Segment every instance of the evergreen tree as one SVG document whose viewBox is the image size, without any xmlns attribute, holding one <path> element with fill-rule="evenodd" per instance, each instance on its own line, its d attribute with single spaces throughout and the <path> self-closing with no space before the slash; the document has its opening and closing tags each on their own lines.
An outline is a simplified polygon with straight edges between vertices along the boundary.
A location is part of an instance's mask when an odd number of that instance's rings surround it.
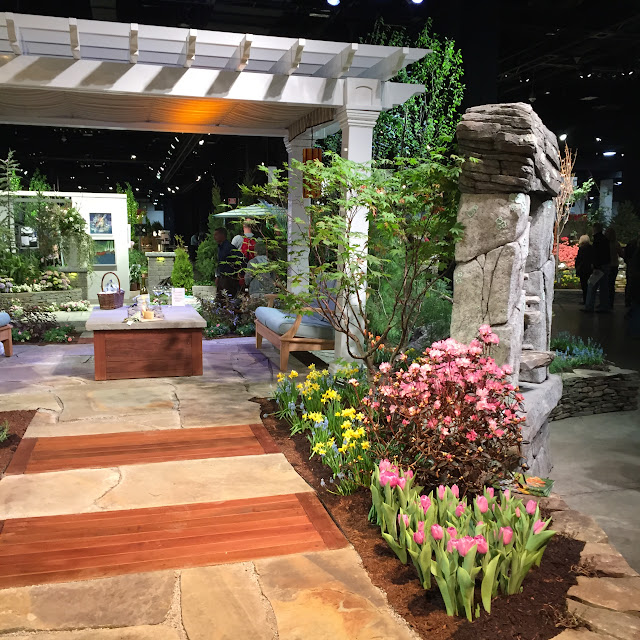
<svg viewBox="0 0 640 640">
<path fill-rule="evenodd" d="M 177 247 L 175 250 L 175 259 L 171 277 L 172 286 L 178 288 L 185 288 L 189 293 L 192 289 L 194 283 L 193 270 L 187 251 L 181 247 Z"/>
</svg>

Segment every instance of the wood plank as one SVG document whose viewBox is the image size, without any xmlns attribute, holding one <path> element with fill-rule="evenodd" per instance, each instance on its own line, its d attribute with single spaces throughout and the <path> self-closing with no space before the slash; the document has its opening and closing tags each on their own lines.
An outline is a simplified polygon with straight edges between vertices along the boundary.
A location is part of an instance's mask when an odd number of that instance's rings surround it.
<svg viewBox="0 0 640 640">
<path fill-rule="evenodd" d="M 337 548 L 336 538 L 341 536 L 314 494 L 295 494 L 229 501 L 83 514 L 7 520 L 0 536 L 0 588 L 102 577 L 135 572 L 243 561 L 277 555 Z M 340 547 L 348 543 L 342 537 Z"/>
<path fill-rule="evenodd" d="M 5 475 L 17 475 L 25 473 L 28 463 L 38 439 L 39 438 L 22 438 L 8 466 L 5 471 Z"/>
<path fill-rule="evenodd" d="M 309 518 L 321 536 L 328 549 L 338 549 L 348 546 L 348 542 L 338 527 L 315 494 L 309 493 L 300 493 L 295 495 L 303 507 Z"/>
<path fill-rule="evenodd" d="M 256 424 L 258 423 L 249 425 L 249 426 L 253 434 L 260 444 L 265 454 L 280 453 L 280 449 L 276 443 L 262 423 Z"/>
<path fill-rule="evenodd" d="M 107 379 L 106 368 L 106 357 L 105 336 L 105 332 L 97 331 L 94 334 L 93 344 L 94 342 L 94 376 L 96 381 L 102 381 Z"/>
<path fill-rule="evenodd" d="M 202 329 L 191 331 L 191 341 L 192 351 L 191 355 L 192 369 L 192 376 L 199 376 L 203 375 L 203 362 L 202 339 Z"/>
</svg>

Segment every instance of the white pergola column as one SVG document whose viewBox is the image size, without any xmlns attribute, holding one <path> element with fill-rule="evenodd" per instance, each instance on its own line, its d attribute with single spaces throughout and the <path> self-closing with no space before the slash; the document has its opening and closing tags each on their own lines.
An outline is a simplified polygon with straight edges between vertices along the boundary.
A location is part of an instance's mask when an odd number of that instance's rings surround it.
<svg viewBox="0 0 640 640">
<path fill-rule="evenodd" d="M 312 135 L 309 130 L 291 140 L 284 138 L 285 145 L 288 153 L 289 175 L 288 220 L 288 238 L 287 259 L 289 263 L 287 287 L 289 291 L 298 293 L 306 290 L 308 284 L 309 262 L 309 244 L 308 240 L 309 220 L 306 208 L 310 203 L 310 198 L 303 198 L 303 184 L 301 172 L 291 168 L 292 160 L 303 161 L 303 150 L 312 146 Z"/>
<path fill-rule="evenodd" d="M 342 131 L 342 147 L 341 154 L 343 158 L 360 163 L 369 163 L 372 159 L 373 129 L 377 121 L 380 111 L 344 107 L 336 111 L 336 119 L 339 123 Z M 351 230 L 360 236 L 352 240 L 352 247 L 356 247 L 365 255 L 367 251 L 366 240 L 368 233 L 368 220 L 366 208 L 362 208 L 355 213 Z M 347 336 L 342 333 L 336 333 L 335 358 L 340 359 L 350 360 L 347 344 Z M 355 317 L 358 312 L 356 295 L 349 301 L 350 309 L 350 317 Z M 357 345 L 352 345 L 352 352 L 357 349 Z M 364 290 L 361 295 L 361 299 L 364 299 Z M 366 269 L 366 261 L 362 268 Z"/>
</svg>

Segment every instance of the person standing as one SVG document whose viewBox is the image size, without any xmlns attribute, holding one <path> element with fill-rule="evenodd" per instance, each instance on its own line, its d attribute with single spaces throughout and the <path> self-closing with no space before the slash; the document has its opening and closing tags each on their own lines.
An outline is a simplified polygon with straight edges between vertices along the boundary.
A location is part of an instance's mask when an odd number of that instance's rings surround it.
<svg viewBox="0 0 640 640">
<path fill-rule="evenodd" d="M 615 286 L 619 268 L 619 259 L 622 255 L 622 248 L 620 244 L 617 240 L 615 229 L 612 227 L 608 227 L 605 232 L 605 236 L 609 242 L 610 248 L 610 266 L 608 286 L 608 301 L 609 299 L 608 309 L 612 311 L 615 297 Z"/>
<path fill-rule="evenodd" d="M 218 265 L 216 271 L 216 280 L 217 294 L 220 298 L 224 290 L 230 297 L 235 297 L 238 292 L 240 283 L 239 278 L 241 272 L 244 266 L 244 260 L 241 252 L 233 246 L 227 237 L 227 230 L 221 226 L 214 231 L 214 239 L 218 246 Z"/>
<path fill-rule="evenodd" d="M 629 274 L 631 261 L 640 245 L 640 236 L 633 239 L 624 247 L 623 258 L 626 265 L 627 276 L 625 290 L 625 306 L 630 308 L 632 297 L 631 298 L 632 278 Z"/>
<path fill-rule="evenodd" d="M 266 253 L 266 244 L 264 240 L 257 240 L 255 249 L 257 256 L 248 261 L 245 273 L 245 281 L 248 286 L 250 296 L 260 296 L 269 293 L 275 293 L 275 286 L 273 274 L 269 272 L 256 272 L 254 268 L 261 265 L 265 265 L 269 262 Z"/>
<path fill-rule="evenodd" d="M 588 281 L 587 296 L 583 312 L 594 312 L 596 296 L 599 290 L 600 299 L 599 302 L 598 312 L 609 312 L 609 293 L 608 295 L 609 274 L 611 263 L 611 257 L 610 244 L 603 232 L 603 227 L 601 223 L 595 223 L 593 226 L 593 252 L 592 257 L 593 271 Z"/>
<path fill-rule="evenodd" d="M 593 269 L 592 259 L 593 249 L 589 236 L 585 234 L 580 237 L 579 242 L 579 246 L 575 261 L 575 267 L 576 275 L 579 277 L 582 291 L 583 305 L 586 304 L 588 285 L 588 281 Z"/>
<path fill-rule="evenodd" d="M 245 264 L 252 260 L 256 255 L 255 246 L 256 248 L 256 240 L 253 233 L 252 222 L 251 220 L 245 220 L 243 224 L 243 235 L 238 234 L 233 238 L 231 242 L 234 247 L 241 252 L 244 258 Z M 239 287 L 244 290 L 245 284 L 245 274 L 241 273 L 239 277 Z"/>
</svg>

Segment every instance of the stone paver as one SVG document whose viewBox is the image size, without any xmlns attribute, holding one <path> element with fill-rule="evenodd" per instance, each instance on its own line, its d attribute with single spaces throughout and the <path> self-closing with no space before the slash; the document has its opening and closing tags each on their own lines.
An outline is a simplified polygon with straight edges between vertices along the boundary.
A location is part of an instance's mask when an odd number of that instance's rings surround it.
<svg viewBox="0 0 640 640">
<path fill-rule="evenodd" d="M 50 391 L 41 391 L 43 392 L 25 393 L 8 393 L 2 395 L 2 404 L 1 406 L 3 411 L 46 409 L 55 411 L 59 411 L 61 407 L 54 393 Z"/>
<path fill-rule="evenodd" d="M 270 602 L 277 620 L 279 640 L 369 640 L 387 638 L 398 640 L 408 640 L 416 637 L 403 620 L 395 619 L 381 592 L 373 586 L 367 574 L 360 564 L 359 555 L 352 549 L 341 550 L 268 559 L 255 562 L 263 593 Z"/>
<path fill-rule="evenodd" d="M 161 624 L 164 620 L 171 606 L 176 578 L 174 571 L 163 571 L 113 577 L 85 581 L 31 586 L 0 590 L 0 632 L 16 631 L 57 630 L 102 627 L 122 627 Z"/>
<path fill-rule="evenodd" d="M 633 569 L 630 566 L 621 554 L 608 544 L 598 543 L 586 543 L 584 548 L 581 553 L 581 564 L 582 564 L 598 572 L 610 577 L 638 577 L 638 573 Z"/>
<path fill-rule="evenodd" d="M 635 616 L 586 605 L 582 603 L 571 600 L 567 602 L 569 612 L 584 624 L 588 626 L 590 630 L 610 636 L 619 640 L 637 640 L 640 636 L 640 618 Z"/>
<path fill-rule="evenodd" d="M 312 491 L 311 487 L 298 475 L 281 453 L 240 457 L 176 461 L 124 466 L 113 469 L 77 469 L 57 472 L 7 476 L 0 483 L 0 519 L 93 512 L 103 510 L 116 510 L 239 499 Z"/>
<path fill-rule="evenodd" d="M 47 437 L 64 436 L 87 435 L 120 432 L 129 432 L 168 429 L 176 429 L 181 427 L 180 417 L 177 411 L 164 410 L 133 416 L 124 416 L 118 419 L 108 418 L 100 420 L 82 420 L 59 422 L 57 414 L 40 411 L 35 415 L 24 437 Z"/>
<path fill-rule="evenodd" d="M 608 541 L 607 535 L 596 522 L 593 518 L 579 512 L 571 510 L 567 510 L 553 513 L 553 529 L 559 533 L 567 535 L 574 538 L 585 542 L 604 543 Z"/>
<path fill-rule="evenodd" d="M 181 607 L 183 624 L 190 640 L 217 640 L 245 638 L 255 640 L 272 640 L 277 637 L 275 616 L 269 602 L 263 597 L 252 562 L 182 570 L 181 579 Z M 211 612 L 217 610 L 225 613 L 212 619 Z"/>
<path fill-rule="evenodd" d="M 610 636 L 592 632 L 584 628 L 577 629 L 567 629 L 560 633 L 559 635 L 555 636 L 553 640 L 613 640 Z"/>
<path fill-rule="evenodd" d="M 23 634 L 9 636 L 11 640 L 183 640 L 183 636 L 180 635 L 177 630 L 167 626 L 157 626 L 143 626 L 126 628 L 106 629 L 97 629 L 39 633 L 25 635 Z"/>
<path fill-rule="evenodd" d="M 613 611 L 631 614 L 636 616 L 640 615 L 640 578 L 590 578 L 579 575 L 578 584 L 569 588 L 568 597 L 593 606 L 609 609 Z"/>
<path fill-rule="evenodd" d="M 121 416 L 146 413 L 163 409 L 170 410 L 174 408 L 175 400 L 174 387 L 166 381 L 146 380 L 124 380 L 120 381 L 110 381 L 110 384 L 95 383 L 77 388 L 64 388 L 56 391 L 64 407 L 59 420 L 64 421 L 111 416 Z"/>
</svg>

